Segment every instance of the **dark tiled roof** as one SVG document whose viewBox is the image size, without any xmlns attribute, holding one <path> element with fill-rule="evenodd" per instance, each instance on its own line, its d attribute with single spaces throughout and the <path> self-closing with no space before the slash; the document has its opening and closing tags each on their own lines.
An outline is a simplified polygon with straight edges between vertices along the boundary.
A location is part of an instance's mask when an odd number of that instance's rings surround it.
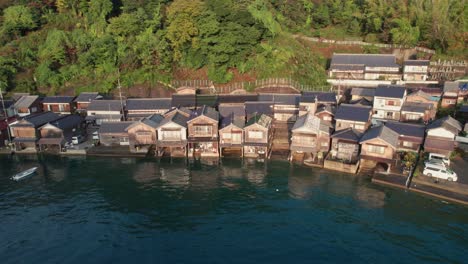
<svg viewBox="0 0 468 264">
<path fill-rule="evenodd" d="M 230 116 L 232 117 L 226 117 L 222 118 L 221 123 L 221 128 L 223 128 L 232 124 L 236 126 L 241 129 L 245 126 L 245 118 L 241 117 L 235 117 Z"/>
<path fill-rule="evenodd" d="M 345 120 L 363 122 L 368 122 L 371 115 L 371 113 L 372 107 L 368 106 L 355 105 L 347 104 L 343 104 L 339 105 L 335 115 L 335 119 L 338 120 Z"/>
<path fill-rule="evenodd" d="M 328 122 L 326 122 L 315 116 L 309 112 L 309 113 L 299 117 L 298 118 L 295 123 L 292 129 L 291 130 L 293 131 L 303 127 L 307 130 L 317 133 L 320 131 L 330 134 L 330 127 Z"/>
<path fill-rule="evenodd" d="M 22 108 L 28 108 L 35 102 L 39 99 L 39 96 L 35 95 L 24 95 L 26 96 L 21 96 L 16 102 L 13 106 L 17 109 Z"/>
<path fill-rule="evenodd" d="M 406 88 L 401 86 L 391 85 L 379 85 L 376 89 L 375 96 L 381 97 L 396 98 L 403 98 L 405 94 Z"/>
<path fill-rule="evenodd" d="M 159 110 L 170 109 L 171 107 L 171 98 L 143 98 L 141 99 L 127 99 L 126 105 L 126 109 L 129 110 Z"/>
<path fill-rule="evenodd" d="M 301 98 L 301 102 L 311 102 L 311 103 L 315 102 L 315 101 L 316 96 L 319 102 L 336 103 L 336 94 L 333 92 L 303 92 L 303 94 Z"/>
<path fill-rule="evenodd" d="M 47 96 L 49 97 L 45 97 L 42 102 L 46 104 L 49 103 L 72 103 L 75 98 L 74 96 Z"/>
<path fill-rule="evenodd" d="M 93 102 L 92 100 L 87 109 L 87 111 L 121 111 L 121 104 L 120 100 L 94 100 Z"/>
<path fill-rule="evenodd" d="M 130 126 L 125 129 L 127 130 L 132 126 L 136 124 L 138 124 L 138 122 L 140 122 L 153 128 L 157 128 L 158 127 L 160 123 L 164 118 L 162 115 L 158 114 L 154 114 L 152 115 L 144 118 L 134 123 Z"/>
<path fill-rule="evenodd" d="M 259 94 L 258 99 L 260 101 L 273 101 L 275 105 L 276 104 L 291 105 L 298 105 L 300 100 L 301 95 L 295 94 Z"/>
<path fill-rule="evenodd" d="M 249 126 L 256 123 L 257 124 L 266 128 L 268 128 L 272 122 L 272 118 L 264 114 L 256 114 L 248 120 L 245 126 Z"/>
<path fill-rule="evenodd" d="M 247 115 L 250 115 L 255 113 L 268 115 L 272 115 L 273 113 L 273 102 L 257 101 L 259 102 L 246 102 L 245 105 L 245 111 Z"/>
<path fill-rule="evenodd" d="M 436 120 L 427 126 L 427 129 L 433 129 L 442 127 L 448 130 L 457 135 L 462 129 L 461 125 L 458 121 L 453 118 L 449 116 L 447 116 Z"/>
<path fill-rule="evenodd" d="M 237 105 L 223 104 L 218 107 L 220 115 L 223 117 L 229 117 L 233 115 L 234 116 L 241 117 L 245 117 L 245 106 L 243 105 Z"/>
<path fill-rule="evenodd" d="M 365 69 L 365 65 L 359 65 L 341 64 L 335 64 L 332 69 L 338 71 L 364 71 Z"/>
<path fill-rule="evenodd" d="M 459 90 L 459 84 L 458 82 L 454 82 L 446 81 L 444 84 L 443 91 L 446 92 L 458 92 Z"/>
<path fill-rule="evenodd" d="M 401 136 L 409 136 L 414 137 L 423 138 L 425 134 L 425 129 L 426 129 L 424 125 L 414 124 L 405 123 L 389 121 L 385 123 L 385 126 L 389 128 L 394 131 Z"/>
<path fill-rule="evenodd" d="M 336 131 L 331 136 L 331 138 L 334 138 L 346 140 L 356 142 L 358 143 L 361 138 L 363 134 L 363 133 L 351 128 L 347 128 L 342 130 Z"/>
<path fill-rule="evenodd" d="M 170 122 L 173 122 L 181 126 L 186 128 L 187 126 L 187 122 L 189 119 L 190 118 L 178 112 L 174 113 L 176 114 L 166 116 L 160 123 L 159 126 L 162 126 Z"/>
<path fill-rule="evenodd" d="M 192 112 L 189 108 L 183 107 L 175 108 L 174 106 L 173 108 L 169 110 L 165 113 L 164 112 L 164 116 L 168 116 L 175 113 L 181 113 L 187 116 L 188 117 L 190 116 Z"/>
<path fill-rule="evenodd" d="M 407 112 L 420 113 L 425 113 L 425 111 L 433 108 L 434 107 L 432 103 L 428 103 L 410 102 L 405 102 L 402 106 L 401 111 Z"/>
<path fill-rule="evenodd" d="M 398 143 L 398 139 L 399 135 L 396 132 L 389 128 L 384 125 L 380 125 L 380 126 L 373 127 L 366 131 L 364 135 L 362 137 L 360 141 L 360 143 L 376 138 L 379 138 L 395 148 L 397 147 Z"/>
<path fill-rule="evenodd" d="M 246 94 L 244 95 L 219 95 L 218 98 L 218 104 L 223 104 L 228 103 L 226 104 L 233 103 L 244 103 L 250 101 L 258 101 L 258 95 L 256 94 Z"/>
<path fill-rule="evenodd" d="M 395 55 L 389 54 L 333 54 L 330 68 L 333 69 L 335 65 L 364 65 L 370 67 L 400 67 L 396 63 L 396 59 Z"/>
<path fill-rule="evenodd" d="M 373 102 L 368 100 L 367 99 L 362 97 L 363 98 L 360 98 L 355 100 L 351 100 L 349 103 L 349 104 L 365 106 L 373 106 Z"/>
<path fill-rule="evenodd" d="M 354 95 L 368 97 L 374 97 L 375 95 L 375 88 L 352 88 L 351 93 L 351 95 Z"/>
<path fill-rule="evenodd" d="M 191 120 L 200 116 L 205 116 L 215 121 L 219 121 L 219 113 L 214 108 L 207 106 L 203 106 L 196 109 L 191 113 L 190 120 Z"/>
<path fill-rule="evenodd" d="M 90 102 L 97 99 L 101 98 L 102 96 L 99 95 L 98 92 L 84 92 L 79 95 L 78 95 L 74 101 L 77 102 Z"/>
<path fill-rule="evenodd" d="M 325 112 L 327 112 L 333 115 L 334 115 L 336 111 L 336 107 L 328 104 L 324 105 L 320 105 L 317 109 L 315 114 L 317 115 L 318 114 Z"/>
<path fill-rule="evenodd" d="M 194 94 L 173 94 L 172 97 L 172 107 L 195 107 L 196 105 L 196 95 Z"/>
<path fill-rule="evenodd" d="M 429 66 L 430 62 L 429 60 L 405 60 L 404 63 L 404 65 L 413 66 Z"/>
<path fill-rule="evenodd" d="M 67 116 L 63 116 L 53 121 L 49 122 L 48 123 L 58 128 L 63 130 L 75 127 L 78 127 L 83 120 L 79 115 L 65 115 Z"/>
<path fill-rule="evenodd" d="M 468 105 L 462 105 L 459 110 L 459 112 L 466 113 L 468 113 Z"/>
<path fill-rule="evenodd" d="M 12 100 L 4 100 L 2 105 L 2 103 L 0 103 L 0 112 L 1 110 L 0 115 L 4 114 L 3 113 L 3 105 L 4 103 L 5 109 L 7 109 L 13 106 L 14 105 L 14 101 Z"/>
<path fill-rule="evenodd" d="M 39 113 L 26 116 L 26 117 L 22 119 L 25 120 L 32 124 L 33 124 L 34 127 L 39 127 L 45 124 L 56 120 L 61 117 L 57 114 L 52 112 L 41 112 L 43 113 Z"/>
<path fill-rule="evenodd" d="M 215 107 L 217 104 L 218 100 L 218 96 L 216 95 L 196 95 L 196 105 L 199 107 L 204 105 L 212 107 Z"/>
<path fill-rule="evenodd" d="M 127 128 L 128 127 L 134 123 L 135 122 L 129 121 L 126 121 L 122 122 L 103 122 L 100 127 L 98 132 L 99 134 L 106 133 L 125 133 Z"/>
</svg>

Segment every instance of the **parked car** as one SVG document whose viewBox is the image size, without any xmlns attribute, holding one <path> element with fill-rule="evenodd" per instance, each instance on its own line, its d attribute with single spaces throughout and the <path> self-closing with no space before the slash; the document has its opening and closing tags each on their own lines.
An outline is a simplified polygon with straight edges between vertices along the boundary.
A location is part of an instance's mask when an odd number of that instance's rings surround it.
<svg viewBox="0 0 468 264">
<path fill-rule="evenodd" d="M 428 160 L 437 160 L 441 161 L 447 165 L 448 167 L 450 164 L 450 160 L 443 155 L 435 153 L 429 153 L 429 157 Z"/>
<path fill-rule="evenodd" d="M 432 160 L 427 160 L 424 162 L 425 166 L 432 165 L 438 166 L 442 166 L 443 168 L 447 168 L 446 162 L 445 164 L 442 160 L 438 159 L 430 159 Z"/>
<path fill-rule="evenodd" d="M 457 174 L 451 170 L 446 168 L 445 167 L 445 166 L 433 164 L 426 164 L 425 168 L 424 169 L 423 174 L 429 177 L 433 177 L 450 181 L 457 181 L 458 179 Z"/>
<path fill-rule="evenodd" d="M 84 140 L 83 136 L 79 135 L 77 136 L 73 136 L 71 142 L 72 140 L 72 143 L 76 145 L 82 143 Z"/>
</svg>

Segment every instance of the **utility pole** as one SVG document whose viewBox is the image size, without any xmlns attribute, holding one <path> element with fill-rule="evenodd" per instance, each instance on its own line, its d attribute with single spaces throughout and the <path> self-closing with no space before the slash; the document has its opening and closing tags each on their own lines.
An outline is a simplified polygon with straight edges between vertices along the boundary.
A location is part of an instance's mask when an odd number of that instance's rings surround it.
<svg viewBox="0 0 468 264">
<path fill-rule="evenodd" d="M 118 70 L 118 81 L 117 79 L 118 83 L 119 95 L 121 107 L 121 112 L 123 116 L 124 121 L 126 121 L 125 115 L 123 102 L 122 99 L 122 94 L 120 80 L 120 70 Z"/>
<path fill-rule="evenodd" d="M 3 110 L 5 117 L 5 121 L 7 125 L 8 142 L 9 145 L 11 142 L 11 137 L 9 125 L 8 116 L 5 106 L 4 102 L 3 93 L 1 87 L 0 88 L 0 97 L 3 109 Z"/>
</svg>

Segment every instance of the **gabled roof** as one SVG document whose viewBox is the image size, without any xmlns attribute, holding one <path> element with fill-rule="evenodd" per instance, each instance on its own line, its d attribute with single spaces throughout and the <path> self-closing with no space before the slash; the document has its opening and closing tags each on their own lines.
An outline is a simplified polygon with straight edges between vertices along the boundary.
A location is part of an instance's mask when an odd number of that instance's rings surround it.
<svg viewBox="0 0 468 264">
<path fill-rule="evenodd" d="M 396 63 L 396 59 L 395 55 L 391 54 L 336 54 L 334 53 L 332 57 L 331 64 L 330 68 L 334 68 L 337 65 L 364 65 L 368 67 L 400 67 Z"/>
<path fill-rule="evenodd" d="M 315 113 L 315 115 L 326 112 L 332 114 L 330 115 L 335 115 L 336 109 L 336 107 L 328 104 L 324 105 L 320 105 L 317 109 Z"/>
<path fill-rule="evenodd" d="M 127 99 L 126 105 L 126 109 L 130 111 L 133 110 L 159 110 L 170 109 L 171 107 L 171 102 L 172 102 L 171 98 L 136 98 L 132 99 Z"/>
<path fill-rule="evenodd" d="M 196 105 L 199 107 L 204 105 L 212 107 L 215 107 L 217 104 L 218 100 L 218 96 L 216 95 L 207 95 L 205 94 L 201 95 L 197 94 L 196 97 Z"/>
<path fill-rule="evenodd" d="M 11 97 L 13 101 L 17 102 L 21 97 L 25 96 L 29 96 L 31 94 L 27 93 L 13 93 Z"/>
<path fill-rule="evenodd" d="M 429 94 L 420 89 L 420 90 L 417 91 L 412 93 L 407 96 L 408 97 L 418 96 L 423 98 L 429 101 L 432 101 L 432 96 Z"/>
<path fill-rule="evenodd" d="M 330 134 L 330 127 L 328 123 L 322 120 L 311 113 L 310 112 L 300 117 L 299 116 L 295 123 L 292 129 L 290 130 L 294 131 L 299 129 L 303 129 L 318 133 L 320 131 Z"/>
<path fill-rule="evenodd" d="M 386 142 L 391 146 L 394 148 L 396 148 L 398 144 L 398 139 L 399 135 L 396 132 L 389 128 L 384 125 L 380 125 L 380 126 L 373 127 L 366 131 L 364 135 L 362 137 L 359 143 L 363 143 L 369 140 L 373 139 L 378 138 Z"/>
<path fill-rule="evenodd" d="M 235 104 L 236 105 L 228 104 L 223 104 L 218 107 L 219 112 L 221 117 L 225 118 L 230 116 L 245 117 L 245 105 L 241 105 Z"/>
<path fill-rule="evenodd" d="M 173 114 L 178 113 L 182 114 L 188 117 L 190 116 L 192 112 L 189 108 L 183 107 L 177 107 L 179 108 L 174 107 L 173 108 L 169 110 L 165 113 L 162 115 L 165 116 L 165 117 Z"/>
<path fill-rule="evenodd" d="M 174 114 L 165 116 L 163 120 L 159 123 L 159 127 L 160 127 L 168 123 L 172 122 L 186 128 L 187 126 L 187 122 L 189 119 L 190 118 L 178 112 L 177 112 Z"/>
<path fill-rule="evenodd" d="M 205 105 L 202 107 L 198 108 L 193 111 L 192 112 L 189 120 L 192 120 L 201 116 L 204 116 L 209 118 L 217 122 L 219 122 L 219 113 L 213 108 Z"/>
<path fill-rule="evenodd" d="M 351 95 L 361 96 L 368 97 L 374 97 L 376 89 L 374 88 L 352 88 L 351 93 Z"/>
<path fill-rule="evenodd" d="M 194 94 L 172 94 L 172 107 L 195 107 L 196 105 L 196 95 Z"/>
<path fill-rule="evenodd" d="M 303 94 L 300 100 L 302 101 L 300 102 L 313 103 L 314 103 L 316 98 L 317 98 L 318 101 L 324 103 L 331 103 L 336 104 L 336 94 L 333 92 L 303 92 Z"/>
<path fill-rule="evenodd" d="M 401 111 L 406 112 L 421 113 L 425 113 L 426 110 L 429 110 L 433 108 L 435 106 L 431 103 L 426 103 L 414 102 L 410 102 L 406 101 L 402 106 Z"/>
<path fill-rule="evenodd" d="M 250 101 L 258 101 L 258 95 L 256 94 L 244 94 L 240 95 L 222 94 L 218 96 L 218 104 L 222 104 L 239 103 L 244 103 Z"/>
<path fill-rule="evenodd" d="M 36 128 L 41 126 L 45 124 L 56 120 L 60 118 L 61 117 L 57 114 L 52 112 L 47 111 L 49 112 L 43 112 L 35 114 L 29 115 L 23 118 L 24 121 L 26 121 L 31 124 Z M 15 124 L 11 126 L 23 126 L 23 124 L 19 123 Z"/>
<path fill-rule="evenodd" d="M 142 123 L 148 126 L 153 128 L 157 128 L 161 122 L 164 118 L 162 115 L 158 114 L 154 114 L 150 116 L 143 118 L 140 120 L 135 122 L 126 128 L 126 130 L 127 132 L 129 128 L 139 123 Z"/>
<path fill-rule="evenodd" d="M 348 103 L 350 104 L 364 106 L 373 106 L 373 102 L 366 99 L 367 98 L 362 97 L 361 98 L 354 100 L 352 100 Z"/>
<path fill-rule="evenodd" d="M 264 114 L 256 114 L 248 120 L 245 126 L 245 127 L 249 126 L 253 124 L 257 124 L 263 127 L 268 128 L 272 122 L 272 118 Z"/>
<path fill-rule="evenodd" d="M 122 122 L 103 122 L 100 127 L 98 132 L 99 134 L 106 133 L 126 133 L 126 131 L 127 127 L 128 127 L 134 123 L 133 121 L 126 121 Z"/>
<path fill-rule="evenodd" d="M 416 124 L 405 123 L 399 122 L 389 121 L 385 123 L 385 126 L 389 128 L 394 131 L 401 136 L 407 136 L 420 138 L 424 138 L 425 133 L 425 129 L 426 129 L 424 125 Z"/>
<path fill-rule="evenodd" d="M 61 104 L 72 103 L 75 98 L 74 96 L 48 96 L 44 98 L 42 102 L 45 104 L 56 104 L 54 103 Z"/>
<path fill-rule="evenodd" d="M 459 90 L 459 83 L 454 81 L 453 82 L 449 81 L 446 81 L 444 84 L 444 86 L 443 91 L 446 92 L 453 92 L 457 93 Z"/>
<path fill-rule="evenodd" d="M 87 109 L 87 111 L 116 111 L 121 112 L 122 105 L 120 100 L 94 100 L 93 102 L 92 100 Z"/>
<path fill-rule="evenodd" d="M 21 96 L 16 102 L 13 106 L 17 109 L 22 108 L 28 108 L 39 99 L 39 96 L 35 95 L 24 95 L 26 96 Z"/>
<path fill-rule="evenodd" d="M 427 126 L 427 130 L 440 128 L 442 127 L 450 131 L 454 134 L 458 135 L 458 134 L 462 129 L 460 122 L 450 116 L 447 116 L 436 120 Z"/>
<path fill-rule="evenodd" d="M 258 99 L 260 101 L 271 101 L 275 103 L 273 104 L 292 105 L 298 105 L 300 100 L 301 95 L 297 94 L 259 94 Z"/>
<path fill-rule="evenodd" d="M 76 127 L 80 125 L 80 122 L 81 124 L 83 120 L 82 119 L 79 115 L 65 115 L 53 121 L 51 121 L 41 127 L 41 128 L 49 124 L 58 128 L 62 130 L 63 130 Z"/>
<path fill-rule="evenodd" d="M 13 106 L 14 106 L 14 101 L 12 100 L 3 100 L 3 103 L 0 103 L 0 112 L 1 110 L 0 115 L 4 114 L 3 113 L 3 109 L 4 111 L 3 104 L 5 107 L 5 109 L 7 109 Z"/>
<path fill-rule="evenodd" d="M 222 118 L 221 123 L 221 128 L 224 128 L 232 124 L 240 129 L 243 129 L 245 125 L 245 119 L 242 117 L 235 117 L 230 116 L 232 117 L 226 117 Z"/>
<path fill-rule="evenodd" d="M 331 138 L 335 138 L 340 139 L 351 141 L 358 143 L 361 138 L 363 134 L 363 133 L 356 130 L 352 128 L 347 128 L 342 130 L 336 131 L 331 135 Z"/>
<path fill-rule="evenodd" d="M 86 103 L 90 102 L 94 100 L 100 99 L 103 97 L 99 95 L 98 92 L 84 92 L 82 93 L 76 97 L 74 101 L 78 103 Z"/>
<path fill-rule="evenodd" d="M 429 60 L 405 60 L 403 64 L 406 66 L 406 65 L 411 66 L 429 66 L 430 62 Z"/>
<path fill-rule="evenodd" d="M 363 106 L 355 104 L 340 104 L 336 112 L 335 116 L 335 120 L 344 120 L 362 122 L 368 122 L 370 118 L 372 109 L 372 107 L 368 106 Z"/>
<path fill-rule="evenodd" d="M 402 99 L 405 95 L 406 88 L 402 86 L 390 85 L 379 85 L 376 89 L 375 96 L 378 97 L 398 98 Z"/>
<path fill-rule="evenodd" d="M 268 115 L 272 115 L 273 113 L 273 102 L 271 101 L 259 101 L 255 102 L 246 102 L 245 105 L 245 109 L 246 115 L 250 115 L 255 113 Z"/>
</svg>

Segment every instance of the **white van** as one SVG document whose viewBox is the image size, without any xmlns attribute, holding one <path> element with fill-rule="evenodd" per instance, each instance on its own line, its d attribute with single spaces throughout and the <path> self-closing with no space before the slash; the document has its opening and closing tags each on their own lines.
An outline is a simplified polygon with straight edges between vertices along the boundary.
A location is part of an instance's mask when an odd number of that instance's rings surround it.
<svg viewBox="0 0 468 264">
<path fill-rule="evenodd" d="M 429 161 L 434 160 L 438 160 L 444 162 L 448 167 L 450 164 L 450 160 L 443 155 L 435 153 L 429 153 Z"/>
<path fill-rule="evenodd" d="M 456 181 L 458 180 L 457 175 L 456 173 L 449 169 L 445 168 L 445 166 L 438 165 L 434 164 L 426 164 L 426 165 L 424 169 L 423 174 L 429 177 L 433 177 L 443 179 L 450 181 Z"/>
</svg>

